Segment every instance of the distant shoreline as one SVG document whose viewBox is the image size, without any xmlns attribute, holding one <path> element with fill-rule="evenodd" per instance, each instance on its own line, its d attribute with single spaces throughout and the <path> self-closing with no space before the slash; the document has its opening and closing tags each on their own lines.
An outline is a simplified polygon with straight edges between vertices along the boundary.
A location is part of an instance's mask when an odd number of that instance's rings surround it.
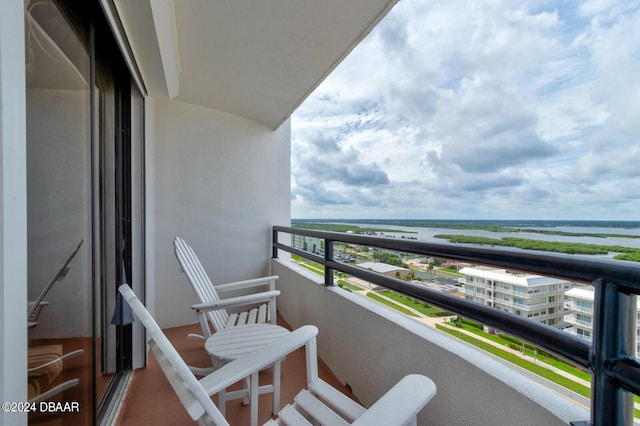
<svg viewBox="0 0 640 426">
<path fill-rule="evenodd" d="M 485 230 L 496 227 L 514 228 L 518 226 L 531 227 L 587 227 L 621 228 L 633 229 L 640 228 L 640 221 L 604 220 L 525 220 L 521 219 L 513 220 L 493 220 L 481 219 L 477 220 L 459 219 L 291 219 L 292 223 L 340 223 L 363 224 L 373 224 L 418 227 L 444 228 L 457 229 L 474 229 Z"/>
<path fill-rule="evenodd" d="M 508 224 L 504 221 L 431 221 L 415 220 L 411 221 L 395 220 L 358 221 L 350 220 L 292 220 L 292 226 L 302 228 L 338 232 L 369 233 L 401 232 L 412 233 L 405 230 L 387 230 L 370 226 L 381 225 L 445 229 L 469 231 L 481 231 L 499 234 L 525 233 L 575 238 L 588 237 L 594 238 L 640 239 L 640 235 L 630 234 L 580 231 L 582 232 L 571 232 L 552 228 L 564 227 L 583 228 L 589 228 L 584 223 L 589 223 L 591 227 L 618 229 L 635 229 L 640 227 L 640 222 L 625 222 L 626 227 L 620 228 L 621 221 L 590 221 L 586 222 L 550 221 L 514 221 Z M 509 236 L 498 238 L 466 235 L 436 234 L 432 238 L 443 238 L 453 243 L 464 243 L 478 245 L 503 246 L 517 247 L 521 249 L 564 253 L 571 254 L 604 255 L 615 252 L 614 259 L 640 262 L 640 248 L 627 247 L 622 245 L 589 244 L 582 242 L 550 241 L 527 238 L 516 238 Z M 362 223 L 367 227 L 359 227 Z M 629 224 L 635 225 L 630 228 Z"/>
</svg>

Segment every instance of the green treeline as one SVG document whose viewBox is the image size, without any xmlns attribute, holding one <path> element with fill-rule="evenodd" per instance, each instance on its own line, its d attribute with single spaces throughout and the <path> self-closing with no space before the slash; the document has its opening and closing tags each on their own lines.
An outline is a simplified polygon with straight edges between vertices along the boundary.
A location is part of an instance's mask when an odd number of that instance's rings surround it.
<svg viewBox="0 0 640 426">
<path fill-rule="evenodd" d="M 438 234 L 433 237 L 446 239 L 454 243 L 464 243 L 484 245 L 516 247 L 522 249 L 565 253 L 570 254 L 581 254 L 594 255 L 607 254 L 611 252 L 623 253 L 614 257 L 616 259 L 636 261 L 640 261 L 640 249 L 620 246 L 601 245 L 580 243 L 546 241 L 507 237 L 496 239 L 484 237 L 443 234 Z"/>
<path fill-rule="evenodd" d="M 391 225 L 415 227 L 472 230 L 480 230 L 492 232 L 513 233 L 535 233 L 540 234 L 579 237 L 618 238 L 640 238 L 640 235 L 608 233 L 570 232 L 564 231 L 533 229 L 526 226 L 534 226 L 538 227 L 563 225 L 562 222 L 552 224 L 546 221 L 528 223 L 509 221 L 504 222 L 496 221 L 472 221 L 468 222 L 460 221 L 414 220 L 390 220 L 372 219 L 363 223 L 379 223 L 383 225 Z M 575 223 L 569 222 L 564 225 L 610 227 L 625 227 L 634 229 L 640 227 L 640 222 L 606 222 L 583 222 Z M 311 229 L 330 230 L 324 226 L 331 226 L 344 227 L 344 231 L 336 227 L 335 232 L 344 232 L 348 230 L 353 230 L 353 225 L 339 225 L 324 223 L 311 223 L 293 219 L 293 225 Z M 369 228 L 360 228 L 364 230 L 375 230 L 379 232 L 400 232 L 396 230 L 388 230 Z M 357 219 L 343 222 L 354 223 L 361 223 Z M 305 225 L 314 225 L 313 229 Z"/>
<path fill-rule="evenodd" d="M 378 262 L 396 266 L 408 268 L 408 267 L 399 256 L 386 252 L 382 252 L 378 251 L 373 253 L 373 259 Z"/>
<path fill-rule="evenodd" d="M 343 224 L 316 223 L 300 222 L 294 222 L 291 226 L 298 228 L 335 232 L 346 232 L 351 231 L 358 234 L 368 234 L 384 232 L 405 233 L 418 233 L 414 232 L 392 229 L 374 228 L 365 228 L 353 225 Z"/>
<path fill-rule="evenodd" d="M 580 233 L 576 232 L 556 231 L 541 230 L 525 229 L 515 229 L 507 230 L 510 228 L 506 228 L 501 231 L 504 232 L 522 232 L 544 234 L 550 235 L 584 237 L 611 238 L 640 238 L 640 235 L 620 234 L 596 233 Z"/>
<path fill-rule="evenodd" d="M 615 259 L 622 260 L 632 261 L 636 262 L 640 262 L 640 250 L 637 250 L 634 252 L 620 254 L 615 256 Z"/>
</svg>

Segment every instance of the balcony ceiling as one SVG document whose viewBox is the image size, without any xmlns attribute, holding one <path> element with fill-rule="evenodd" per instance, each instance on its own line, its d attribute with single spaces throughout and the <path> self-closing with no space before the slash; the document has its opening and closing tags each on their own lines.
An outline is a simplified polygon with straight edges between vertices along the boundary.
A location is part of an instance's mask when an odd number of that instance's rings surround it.
<svg viewBox="0 0 640 426">
<path fill-rule="evenodd" d="M 397 0 L 272 0 L 266 1 L 244 0 L 115 0 L 115 4 L 148 93 L 154 97 L 167 98 L 221 110 L 247 118 L 274 129 L 280 126 L 318 85 L 393 7 Z"/>
</svg>

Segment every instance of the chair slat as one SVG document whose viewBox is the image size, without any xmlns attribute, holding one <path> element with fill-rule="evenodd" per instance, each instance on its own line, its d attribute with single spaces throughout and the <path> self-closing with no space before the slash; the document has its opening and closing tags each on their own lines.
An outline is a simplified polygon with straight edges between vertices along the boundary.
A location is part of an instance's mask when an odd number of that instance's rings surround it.
<svg viewBox="0 0 640 426">
<path fill-rule="evenodd" d="M 252 323 L 255 324 L 259 321 L 257 321 L 258 315 L 258 309 L 256 308 L 249 310 L 249 314 L 247 318 L 247 323 L 250 324 Z"/>
<path fill-rule="evenodd" d="M 366 412 L 366 409 L 353 400 L 337 390 L 319 378 L 308 385 L 309 390 L 326 403 L 346 417 L 350 421 L 352 422 Z"/>
<path fill-rule="evenodd" d="M 312 423 L 310 422 L 291 405 L 286 405 L 278 414 L 278 422 L 272 420 L 273 423 L 268 424 L 283 424 L 287 426 L 312 426 Z"/>
<path fill-rule="evenodd" d="M 229 317 L 229 319 L 225 325 L 223 329 L 231 328 L 235 327 L 238 320 L 238 314 L 231 314 Z"/>
<path fill-rule="evenodd" d="M 306 390 L 303 389 L 294 399 L 294 406 L 298 406 L 311 417 L 319 423 L 328 426 L 347 426 L 348 424 L 345 420 L 333 411 L 326 405 Z"/>
<path fill-rule="evenodd" d="M 236 325 L 246 325 L 247 323 L 248 317 L 248 313 L 245 311 L 239 313 L 237 318 Z"/>
<path fill-rule="evenodd" d="M 259 323 L 263 323 L 267 322 L 268 306 L 267 304 L 262 304 L 258 309 L 258 313 L 257 320 L 255 320 Z"/>
</svg>

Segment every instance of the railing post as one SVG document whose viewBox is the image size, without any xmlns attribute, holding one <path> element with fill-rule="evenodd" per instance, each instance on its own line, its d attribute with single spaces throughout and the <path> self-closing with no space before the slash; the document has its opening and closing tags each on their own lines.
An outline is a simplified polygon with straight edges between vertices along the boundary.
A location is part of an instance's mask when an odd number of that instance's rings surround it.
<svg viewBox="0 0 640 426">
<path fill-rule="evenodd" d="M 633 403 L 632 394 L 626 391 L 616 384 L 608 374 L 612 369 L 615 361 L 635 353 L 632 336 L 635 332 L 635 307 L 632 303 L 635 298 L 618 290 L 615 284 L 599 278 L 595 284 L 595 295 L 593 341 L 591 357 L 592 382 L 591 393 L 591 425 L 596 426 L 614 425 L 623 426 L 629 426 L 633 424 Z"/>
<path fill-rule="evenodd" d="M 276 245 L 277 242 L 278 244 L 278 231 L 272 228 L 272 258 L 278 258 L 278 249 Z M 293 236 L 290 237 L 293 238 Z"/>
<path fill-rule="evenodd" d="M 334 286 L 333 277 L 333 269 L 327 266 L 328 262 L 333 260 L 333 240 L 325 239 L 324 255 L 325 261 L 325 286 Z"/>
</svg>

